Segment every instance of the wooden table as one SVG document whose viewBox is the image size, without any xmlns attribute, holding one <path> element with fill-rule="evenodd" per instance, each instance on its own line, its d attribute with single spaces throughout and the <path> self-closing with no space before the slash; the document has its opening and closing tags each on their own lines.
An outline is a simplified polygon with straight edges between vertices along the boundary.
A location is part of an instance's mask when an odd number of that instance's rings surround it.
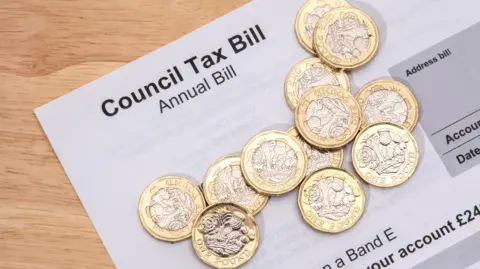
<svg viewBox="0 0 480 269">
<path fill-rule="evenodd" d="M 133 60 L 184 35 L 222 15 L 248 2 L 247 0 L 100 0 L 0 0 L 0 268 L 33 268 L 37 269 L 70 268 L 110 268 L 114 267 L 39 124 L 33 113 L 33 109 L 112 71 Z"/>
</svg>

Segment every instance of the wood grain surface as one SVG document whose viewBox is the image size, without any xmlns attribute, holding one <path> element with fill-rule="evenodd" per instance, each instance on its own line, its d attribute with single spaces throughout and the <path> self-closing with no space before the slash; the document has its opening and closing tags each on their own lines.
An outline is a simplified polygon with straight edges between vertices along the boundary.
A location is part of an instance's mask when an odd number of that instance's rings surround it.
<svg viewBox="0 0 480 269">
<path fill-rule="evenodd" d="M 112 71 L 133 60 L 174 40 L 248 2 L 247 0 L 66 0 L 0 0 L 0 268 L 114 268 L 112 263 L 39 124 L 33 113 L 33 109 L 44 104 Z"/>
</svg>

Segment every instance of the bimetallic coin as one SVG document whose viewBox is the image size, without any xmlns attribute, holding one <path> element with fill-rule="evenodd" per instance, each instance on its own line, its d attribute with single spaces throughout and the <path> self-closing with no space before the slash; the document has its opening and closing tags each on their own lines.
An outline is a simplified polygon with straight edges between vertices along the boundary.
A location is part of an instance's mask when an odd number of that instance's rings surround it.
<svg viewBox="0 0 480 269">
<path fill-rule="evenodd" d="M 307 91 L 316 86 L 328 85 L 339 86 L 351 92 L 349 79 L 345 72 L 333 70 L 332 68 L 321 63 L 320 59 L 316 58 L 309 58 L 303 60 L 295 65 L 288 74 L 285 83 L 285 97 L 290 108 L 294 110 L 298 104 L 299 100 Z"/>
<path fill-rule="evenodd" d="M 248 186 L 247 186 L 241 170 L 240 161 L 240 156 L 228 156 L 218 160 L 210 166 L 204 178 L 203 187 L 204 197 L 209 205 L 222 202 L 228 202 L 240 205 L 253 214 L 256 214 L 264 208 L 268 200 L 268 196 L 260 194 Z"/>
<path fill-rule="evenodd" d="M 212 267 L 222 269 L 239 267 L 251 259 L 254 255 L 259 245 L 260 235 L 254 216 L 245 209 L 237 205 L 230 203 L 221 203 L 208 206 L 198 217 L 195 222 L 192 237 L 192 242 L 194 250 L 201 260 Z"/>
<path fill-rule="evenodd" d="M 307 170 L 307 157 L 300 142 L 290 134 L 280 131 L 266 131 L 256 135 L 247 143 L 242 152 L 241 161 L 241 165 L 242 171 L 248 185 L 260 193 L 267 195 L 278 195 L 286 193 L 296 188 L 304 178 Z"/>
<path fill-rule="evenodd" d="M 416 141 L 412 134 L 406 129 L 400 126 L 390 123 L 376 123 L 361 131 L 355 140 L 352 150 L 352 159 L 354 167 L 360 177 L 370 184 L 380 187 L 391 187 L 399 185 L 403 183 L 410 178 L 416 169 L 419 158 L 419 153 Z"/>
<path fill-rule="evenodd" d="M 307 177 L 314 172 L 326 167 L 341 167 L 343 160 L 344 155 L 343 148 L 331 150 L 324 150 L 318 149 L 312 146 L 305 141 L 299 134 L 296 128 L 294 126 L 287 130 L 287 132 L 298 139 L 301 143 L 306 153 L 308 161 L 307 166 Z"/>
<path fill-rule="evenodd" d="M 315 229 L 323 232 L 332 233 L 338 233 L 349 229 L 356 224 L 363 214 L 365 208 L 366 198 L 362 185 L 352 174 L 340 168 L 325 168 L 310 175 L 300 186 L 298 198 L 298 205 L 302 215 L 306 222 Z"/>
<path fill-rule="evenodd" d="M 356 8 L 343 7 L 341 8 L 333 9 L 322 16 L 316 25 L 314 32 L 314 47 L 322 61 L 336 68 L 345 69 L 352 69 L 364 65 L 374 58 L 379 46 L 379 34 L 378 29 L 373 19 L 368 15 Z"/>
<path fill-rule="evenodd" d="M 306 2 L 297 13 L 295 29 L 297 37 L 300 43 L 306 50 L 315 55 L 316 55 L 313 45 L 313 38 L 314 34 L 315 26 L 319 19 L 327 12 L 335 8 L 342 7 L 350 7 L 346 0 L 312 0 Z"/>
<path fill-rule="evenodd" d="M 342 88 L 334 86 L 319 86 L 312 89 L 302 97 L 295 112 L 295 120 L 296 128 L 304 139 L 310 144 L 322 149 L 329 149 L 340 148 L 349 142 L 354 139 L 360 128 L 361 124 L 361 110 L 359 105 L 352 94 Z"/>
<path fill-rule="evenodd" d="M 401 125 L 411 131 L 414 129 L 418 121 L 419 110 L 417 101 L 415 97 L 408 87 L 398 81 L 390 80 L 375 80 L 363 86 L 357 94 L 356 98 L 360 105 L 363 111 L 363 117 L 362 128 L 366 127 L 370 124 L 382 122 L 389 122 Z"/>
<path fill-rule="evenodd" d="M 154 237 L 162 241 L 175 242 L 191 237 L 192 229 L 195 220 L 200 213 L 206 206 L 204 198 L 199 188 L 187 179 L 179 176 L 166 176 L 156 180 L 145 189 L 140 198 L 139 205 L 139 217 L 145 229 Z"/>
</svg>

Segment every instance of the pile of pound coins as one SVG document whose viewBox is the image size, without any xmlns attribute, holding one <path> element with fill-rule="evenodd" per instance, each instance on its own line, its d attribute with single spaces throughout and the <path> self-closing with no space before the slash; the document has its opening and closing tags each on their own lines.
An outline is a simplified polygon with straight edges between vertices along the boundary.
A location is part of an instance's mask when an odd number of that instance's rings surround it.
<svg viewBox="0 0 480 269">
<path fill-rule="evenodd" d="M 411 133 L 418 120 L 418 104 L 410 89 L 401 83 L 393 80 L 375 80 L 365 85 L 353 96 L 347 72 L 366 64 L 375 56 L 379 46 L 379 30 L 371 17 L 343 0 L 309 0 L 298 12 L 295 28 L 299 42 L 313 57 L 298 62 L 287 75 L 284 88 L 287 105 L 294 111 L 295 125 L 289 129 L 264 131 L 254 136 L 244 147 L 241 155 L 226 156 L 214 162 L 206 172 L 202 186 L 198 187 L 184 177 L 170 176 L 160 178 L 147 187 L 140 198 L 139 211 L 142 224 L 151 235 L 162 241 L 174 242 L 190 238 L 195 252 L 203 262 L 215 268 L 236 268 L 251 260 L 260 244 L 260 233 L 254 217 L 266 206 L 269 197 L 285 194 L 298 188 L 298 208 L 306 223 L 320 232 L 339 233 L 352 228 L 360 219 L 365 209 L 366 197 L 362 184 L 353 172 L 341 168 L 347 144 L 353 142 L 351 157 L 356 174 L 367 183 L 377 187 L 394 187 L 407 181 L 415 171 L 419 157 L 416 141 Z"/>
</svg>

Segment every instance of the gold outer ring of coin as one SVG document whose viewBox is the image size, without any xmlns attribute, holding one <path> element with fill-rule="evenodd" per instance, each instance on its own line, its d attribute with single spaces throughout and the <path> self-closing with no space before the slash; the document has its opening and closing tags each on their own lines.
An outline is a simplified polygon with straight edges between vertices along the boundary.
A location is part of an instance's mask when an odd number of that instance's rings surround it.
<svg viewBox="0 0 480 269">
<path fill-rule="evenodd" d="M 363 180 L 372 185 L 377 187 L 386 188 L 394 187 L 405 183 L 414 173 L 419 161 L 419 150 L 415 139 L 411 132 L 410 132 L 405 128 L 396 124 L 390 123 L 376 123 L 370 125 L 359 133 L 354 142 L 352 149 L 352 159 L 353 165 L 356 171 Z M 363 136 L 368 132 L 375 130 L 380 130 L 382 129 L 395 129 L 407 136 L 414 143 L 405 146 L 410 148 L 413 152 L 408 152 L 406 159 L 407 164 L 400 169 L 401 174 L 400 175 L 400 180 L 396 182 L 386 183 L 381 184 L 372 180 L 372 175 L 378 178 L 369 168 L 365 167 L 363 168 L 359 166 L 359 158 L 357 155 L 359 148 L 358 149 L 360 141 L 367 139 Z M 385 136 L 384 140 L 384 143 L 388 142 L 389 138 Z M 394 179 L 399 177 L 399 173 L 395 173 Z M 369 165 L 373 160 L 369 160 Z M 405 143 L 404 141 L 399 143 Z M 386 132 L 383 133 L 386 135 Z"/>
<path fill-rule="evenodd" d="M 297 202 L 302 216 L 307 223 L 313 228 L 319 231 L 329 233 L 339 233 L 347 230 L 353 227 L 360 219 L 364 213 L 366 201 L 366 196 L 362 185 L 358 179 L 351 173 L 341 168 L 331 167 L 327 167 L 311 174 L 302 184 L 299 189 Z M 315 209 L 312 208 L 309 201 L 312 187 L 318 182 L 327 178 L 330 178 L 334 176 L 343 177 L 348 186 L 350 187 L 355 198 L 355 200 L 347 215 L 344 216 L 337 221 L 329 221 L 321 218 Z"/>
<path fill-rule="evenodd" d="M 340 148 L 331 150 L 323 150 L 316 148 L 316 147 L 309 144 L 301 137 L 295 126 L 291 126 L 286 132 L 297 138 L 301 143 L 305 143 L 310 146 L 315 150 L 322 151 L 328 151 L 333 157 L 332 165 L 328 165 L 330 166 L 337 167 L 341 167 L 343 163 L 344 157 L 344 147 Z M 307 172 L 306 177 L 307 177 L 314 172 L 315 172 L 323 168 L 323 167 L 317 170 L 313 171 L 309 174 L 308 175 L 309 163 L 307 160 Z M 310 159 L 310 155 L 309 157 L 307 152 L 307 159 Z"/>
<path fill-rule="evenodd" d="M 157 179 L 148 186 L 145 189 L 140 198 L 138 208 L 139 215 L 142 225 L 149 234 L 159 240 L 169 242 L 178 242 L 191 237 L 193 224 L 196 218 L 206 206 L 202 192 L 197 186 L 184 177 L 178 176 L 166 176 Z M 149 212 L 147 209 L 150 205 L 151 198 L 159 188 L 163 187 L 176 187 L 188 193 L 192 199 L 194 204 L 194 211 L 191 216 L 187 225 L 178 231 L 170 231 L 160 227 L 152 220 Z"/>
<path fill-rule="evenodd" d="M 340 8 L 332 9 L 326 13 L 321 17 L 316 25 L 314 32 L 314 47 L 317 52 L 320 59 L 327 64 L 336 68 L 350 70 L 366 64 L 372 60 L 378 51 L 379 45 L 379 30 L 374 20 L 369 15 L 358 9 L 350 7 L 342 7 Z M 325 41 L 327 33 L 327 27 L 335 21 L 341 16 L 344 16 L 348 13 L 354 13 L 358 19 L 360 16 L 360 20 L 367 29 L 370 41 L 370 45 L 366 52 L 362 52 L 359 57 L 353 57 L 348 59 L 340 58 L 331 52 L 330 48 L 327 46 Z"/>
<path fill-rule="evenodd" d="M 318 0 L 316 1 L 308 1 L 302 6 L 298 12 L 296 17 L 295 30 L 297 38 L 300 44 L 309 52 L 314 55 L 318 54 L 314 51 L 313 42 L 313 33 L 310 40 L 309 36 L 306 32 L 306 28 L 305 17 L 308 13 L 314 13 L 316 8 L 321 7 L 327 6 L 335 8 L 342 7 L 352 7 L 347 1 L 343 0 Z M 315 25 L 313 25 L 312 33 L 313 32 Z M 320 14 L 314 14 L 317 16 Z"/>
<path fill-rule="evenodd" d="M 354 139 L 360 129 L 362 116 L 362 112 L 358 103 L 351 93 L 340 87 L 334 86 L 318 86 L 308 91 L 302 98 L 299 103 L 295 112 L 295 126 L 305 141 L 314 146 L 321 149 L 334 149 L 342 147 Z M 330 139 L 318 135 L 312 132 L 307 125 L 307 110 L 313 101 L 321 97 L 330 97 L 333 96 L 342 100 L 344 104 L 349 110 L 349 115 L 347 127 L 343 134 L 338 137 Z"/>
<path fill-rule="evenodd" d="M 296 138 L 284 131 L 271 130 L 259 133 L 252 138 L 243 148 L 241 158 L 241 166 L 244 177 L 248 185 L 260 193 L 268 196 L 285 194 L 295 189 L 299 185 L 306 175 L 308 159 L 300 141 Z M 279 183 L 270 182 L 259 177 L 252 166 L 251 159 L 256 149 L 266 141 L 280 141 L 285 143 L 295 152 L 297 160 L 297 167 L 292 175 L 291 175 L 286 179 Z"/>
<path fill-rule="evenodd" d="M 308 65 L 318 65 L 322 67 L 326 72 L 330 73 L 335 76 L 338 81 L 340 86 L 346 90 L 351 92 L 351 88 L 349 78 L 345 72 L 332 69 L 332 68 L 324 64 L 317 58 L 308 58 L 299 62 L 293 67 L 292 67 L 287 76 L 285 81 L 284 88 L 285 97 L 287 101 L 288 106 L 293 110 L 295 110 L 298 104 L 300 98 L 298 96 L 296 87 L 299 77 L 303 75 L 308 69 Z"/>
<path fill-rule="evenodd" d="M 202 211 L 195 221 L 192 236 L 192 245 L 198 257 L 205 263 L 215 268 L 224 269 L 237 268 L 249 261 L 255 254 L 258 248 L 260 239 L 260 232 L 254 216 L 241 206 L 231 203 L 219 203 L 217 204 L 213 204 Z M 240 252 L 230 257 L 221 257 L 210 251 L 206 245 L 202 235 L 202 226 L 201 222 L 204 216 L 215 211 L 213 210 L 223 207 L 228 211 L 233 212 L 234 215 L 239 216 L 244 216 L 244 223 L 250 230 L 245 234 L 250 240 L 242 249 Z"/>
<path fill-rule="evenodd" d="M 385 79 L 378 79 L 380 80 L 375 80 L 368 83 L 361 88 L 357 94 L 356 98 L 360 105 L 363 112 L 367 100 L 370 95 L 377 91 L 382 90 L 387 90 L 392 91 L 396 93 L 402 97 L 406 104 L 408 110 L 406 119 L 401 125 L 410 131 L 413 131 L 418 122 L 419 114 L 419 107 L 416 98 L 411 91 L 407 86 L 398 81 Z M 363 113 L 362 129 L 373 123 L 367 122 L 365 113 Z"/>
<path fill-rule="evenodd" d="M 202 185 L 203 187 L 203 191 L 206 202 L 210 205 L 222 202 L 217 199 L 213 190 L 216 178 L 215 174 L 219 172 L 225 168 L 230 167 L 237 164 L 240 170 L 240 155 L 232 155 L 221 158 L 217 160 L 209 167 L 207 171 Z M 239 205 L 245 208 L 254 215 L 258 214 L 265 206 L 269 198 L 270 197 L 259 193 L 252 189 L 255 193 L 255 197 L 253 202 L 249 206 Z M 243 178 L 243 172 L 242 175 Z"/>
</svg>

